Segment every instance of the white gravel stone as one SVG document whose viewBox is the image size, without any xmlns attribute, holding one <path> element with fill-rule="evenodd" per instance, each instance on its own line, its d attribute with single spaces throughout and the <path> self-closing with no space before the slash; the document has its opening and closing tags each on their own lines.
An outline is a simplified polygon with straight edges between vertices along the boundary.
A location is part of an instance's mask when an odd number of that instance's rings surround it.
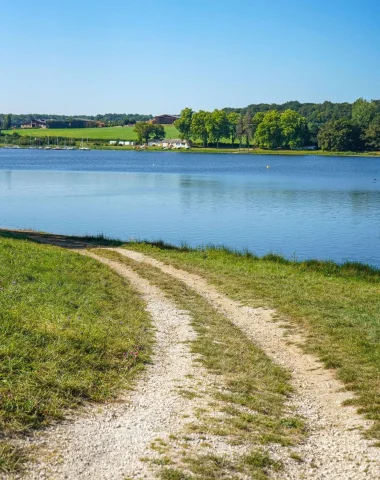
<svg viewBox="0 0 380 480">
<path fill-rule="evenodd" d="M 295 392 L 289 402 L 296 412 L 305 418 L 309 432 L 305 443 L 291 450 L 302 458 L 304 462 L 297 462 L 284 455 L 283 447 L 272 447 L 271 451 L 276 454 L 285 464 L 285 472 L 280 472 L 276 478 L 281 479 L 345 480 L 380 479 L 380 449 L 364 438 L 362 432 L 372 426 L 370 422 L 357 413 L 356 408 L 341 405 L 345 400 L 353 399 L 353 394 L 345 390 L 343 383 L 336 379 L 334 372 L 326 369 L 314 356 L 306 354 L 299 345 L 305 341 L 301 334 L 292 333 L 273 320 L 276 312 L 270 309 L 246 307 L 220 293 L 216 288 L 199 276 L 173 267 L 143 254 L 125 249 L 111 249 L 138 262 L 144 262 L 161 269 L 165 273 L 179 279 L 202 296 L 217 310 L 223 313 L 236 325 L 271 358 L 278 364 L 290 371 Z"/>
</svg>

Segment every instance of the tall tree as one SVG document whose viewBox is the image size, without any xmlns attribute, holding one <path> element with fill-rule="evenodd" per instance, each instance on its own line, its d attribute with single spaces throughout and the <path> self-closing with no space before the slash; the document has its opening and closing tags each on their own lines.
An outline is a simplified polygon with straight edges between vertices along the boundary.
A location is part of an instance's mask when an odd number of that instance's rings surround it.
<svg viewBox="0 0 380 480">
<path fill-rule="evenodd" d="M 380 113 L 380 110 L 377 104 L 373 101 L 370 102 L 362 98 L 360 98 L 354 102 L 352 106 L 352 121 L 357 125 L 364 129 L 368 128 L 371 122 L 375 117 L 377 113 Z"/>
<path fill-rule="evenodd" d="M 229 127 L 227 115 L 225 111 L 215 109 L 209 116 L 207 126 L 210 140 L 217 143 L 217 148 L 219 148 L 219 142 L 221 138 L 229 136 Z"/>
<path fill-rule="evenodd" d="M 193 114 L 192 118 L 191 131 L 191 136 L 202 141 L 203 146 L 206 147 L 208 143 L 209 137 L 209 132 L 208 127 L 210 120 L 210 116 L 211 116 L 210 112 L 205 111 L 201 110 L 198 112 Z"/>
<path fill-rule="evenodd" d="M 242 148 L 242 143 L 244 135 L 244 118 L 242 114 L 240 114 L 238 120 L 236 127 L 236 137 L 239 141 L 239 149 Z"/>
<path fill-rule="evenodd" d="M 12 115 L 10 114 L 5 114 L 3 120 L 3 129 L 5 130 L 9 130 L 11 127 L 12 119 Z"/>
<path fill-rule="evenodd" d="M 178 130 L 182 139 L 190 140 L 191 134 L 191 130 L 192 118 L 194 111 L 190 108 L 186 108 L 181 111 L 180 118 L 174 122 L 174 125 Z"/>
<path fill-rule="evenodd" d="M 315 123 L 310 123 L 308 124 L 309 136 L 309 144 L 317 146 L 318 144 L 318 134 L 320 130 L 321 126 L 319 124 Z"/>
<path fill-rule="evenodd" d="M 229 136 L 231 140 L 232 147 L 234 147 L 235 140 L 237 136 L 237 127 L 239 120 L 239 114 L 235 112 L 232 112 L 227 115 L 228 126 Z"/>
<path fill-rule="evenodd" d="M 250 112 L 251 111 L 247 111 L 244 117 L 244 136 L 246 141 L 246 145 L 249 150 L 250 147 L 250 143 L 253 133 L 253 129 L 252 116 Z"/>
<path fill-rule="evenodd" d="M 322 150 L 335 151 L 359 151 L 363 150 L 364 144 L 361 138 L 362 130 L 350 120 L 344 119 L 327 122 L 321 129 L 318 135 L 318 142 L 319 146 Z"/>
<path fill-rule="evenodd" d="M 282 132 L 280 120 L 281 117 L 279 111 L 273 110 L 266 113 L 262 120 L 259 124 L 256 130 L 254 138 L 254 143 L 258 146 L 262 148 L 274 149 L 280 147 L 282 144 Z"/>
<path fill-rule="evenodd" d="M 298 148 L 305 144 L 308 138 L 308 129 L 306 119 L 296 112 L 289 109 L 281 114 L 280 119 L 280 125 L 282 133 L 282 137 L 283 147 L 293 149 Z"/>
<path fill-rule="evenodd" d="M 376 151 L 380 151 L 380 115 L 377 115 L 371 122 L 367 129 L 366 129 L 362 138 L 365 143 L 366 149 Z"/>
<path fill-rule="evenodd" d="M 263 120 L 265 116 L 265 113 L 263 112 L 259 112 L 255 114 L 252 121 L 253 129 L 253 136 L 254 136 L 259 125 Z"/>
</svg>

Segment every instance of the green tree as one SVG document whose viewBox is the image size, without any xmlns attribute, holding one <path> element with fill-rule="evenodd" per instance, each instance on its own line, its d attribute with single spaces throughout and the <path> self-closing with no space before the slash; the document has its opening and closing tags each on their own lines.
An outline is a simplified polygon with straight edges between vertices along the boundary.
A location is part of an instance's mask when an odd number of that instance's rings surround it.
<svg viewBox="0 0 380 480">
<path fill-rule="evenodd" d="M 160 124 L 153 124 L 152 127 L 150 134 L 150 137 L 156 140 L 160 140 L 164 139 L 166 134 L 164 126 Z"/>
<path fill-rule="evenodd" d="M 242 148 L 242 143 L 244 135 L 244 118 L 242 114 L 240 114 L 238 120 L 236 127 L 236 137 L 239 141 L 239 148 Z"/>
<path fill-rule="evenodd" d="M 361 137 L 362 131 L 359 126 L 356 125 L 351 121 L 347 119 L 338 120 L 327 122 L 321 129 L 318 135 L 318 145 L 322 150 L 333 151 L 359 151 L 363 150 L 364 144 Z"/>
<path fill-rule="evenodd" d="M 320 130 L 321 126 L 319 124 L 315 123 L 310 123 L 308 124 L 309 136 L 309 143 L 316 146 L 318 145 L 318 134 Z"/>
<path fill-rule="evenodd" d="M 247 111 L 245 115 L 243 120 L 244 128 L 244 136 L 246 141 L 246 145 L 249 150 L 250 147 L 250 143 L 253 133 L 253 127 L 252 116 L 250 112 L 251 111 Z"/>
<path fill-rule="evenodd" d="M 352 106 L 352 122 L 364 129 L 368 128 L 370 124 L 375 117 L 377 113 L 380 113 L 379 107 L 375 101 L 370 102 L 362 98 L 360 98 L 354 102 Z"/>
<path fill-rule="evenodd" d="M 231 140 L 232 147 L 234 147 L 235 140 L 237 136 L 237 127 L 239 120 L 239 114 L 235 112 L 232 112 L 227 115 L 228 125 L 229 137 Z"/>
<path fill-rule="evenodd" d="M 9 130 L 11 128 L 12 120 L 12 115 L 10 114 L 5 114 L 3 120 L 3 129 L 5 130 Z"/>
<path fill-rule="evenodd" d="M 289 109 L 281 114 L 280 119 L 280 125 L 282 136 L 282 146 L 292 149 L 298 148 L 305 144 L 308 138 L 308 129 L 306 119 L 296 112 Z"/>
<path fill-rule="evenodd" d="M 282 145 L 282 141 L 281 117 L 279 111 L 273 110 L 266 113 L 261 121 L 258 126 L 255 133 L 254 139 L 254 143 L 258 146 L 262 148 L 274 149 Z"/>
<path fill-rule="evenodd" d="M 142 144 L 144 139 L 147 142 L 149 138 L 149 134 L 151 129 L 151 125 L 146 122 L 137 122 L 134 127 L 133 129 L 136 134 L 138 139 L 138 143 Z"/>
<path fill-rule="evenodd" d="M 201 110 L 198 112 L 194 113 L 192 117 L 191 130 L 191 136 L 196 139 L 200 139 L 204 147 L 206 147 L 208 143 L 209 137 L 209 132 L 208 127 L 210 120 L 210 116 L 211 116 L 210 112 L 205 111 Z"/>
<path fill-rule="evenodd" d="M 229 127 L 227 115 L 225 111 L 216 109 L 208 116 L 207 126 L 209 137 L 211 141 L 216 142 L 218 149 L 219 147 L 219 142 L 221 138 L 229 136 Z"/>
<path fill-rule="evenodd" d="M 263 112 L 259 112 L 255 114 L 252 121 L 253 129 L 253 137 L 259 125 L 263 120 L 265 116 L 265 113 Z"/>
<path fill-rule="evenodd" d="M 180 118 L 174 122 L 174 125 L 180 133 L 181 140 L 182 139 L 190 140 L 191 134 L 191 129 L 193 113 L 194 113 L 192 109 L 190 108 L 186 108 L 181 111 Z"/>
<path fill-rule="evenodd" d="M 133 130 L 136 132 L 138 139 L 138 143 L 142 143 L 144 140 L 147 144 L 150 138 L 157 139 L 161 139 L 165 138 L 165 130 L 163 125 L 152 124 L 148 122 L 141 122 L 136 122 Z"/>
<path fill-rule="evenodd" d="M 364 140 L 366 149 L 371 150 L 380 150 L 380 115 L 377 115 L 371 122 L 370 124 L 363 134 L 362 139 Z"/>
</svg>

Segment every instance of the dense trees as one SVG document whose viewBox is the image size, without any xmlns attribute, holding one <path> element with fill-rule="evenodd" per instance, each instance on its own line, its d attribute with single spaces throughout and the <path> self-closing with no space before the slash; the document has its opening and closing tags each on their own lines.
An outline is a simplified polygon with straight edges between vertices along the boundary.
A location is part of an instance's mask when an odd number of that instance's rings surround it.
<svg viewBox="0 0 380 480">
<path fill-rule="evenodd" d="M 298 113 L 289 109 L 282 113 L 280 119 L 280 125 L 282 146 L 292 149 L 300 148 L 304 145 L 306 145 L 309 139 L 309 133 L 307 123 L 305 118 Z"/>
<path fill-rule="evenodd" d="M 363 150 L 364 146 L 361 136 L 362 133 L 360 127 L 350 120 L 342 119 L 328 122 L 322 127 L 319 133 L 318 138 L 319 147 L 323 150 L 334 151 L 358 151 Z"/>
<path fill-rule="evenodd" d="M 262 148 L 274 149 L 282 146 L 282 142 L 283 134 L 281 127 L 281 115 L 278 111 L 274 110 L 266 113 L 258 124 L 257 127 L 254 138 L 254 143 L 258 146 Z"/>
<path fill-rule="evenodd" d="M 290 102 L 284 104 L 298 109 L 298 112 L 292 108 L 282 109 L 266 109 L 267 105 L 255 106 L 263 109 L 252 116 L 253 105 L 237 112 L 230 109 L 194 112 L 188 107 L 181 112 L 181 117 L 175 124 L 179 131 L 182 138 L 190 139 L 201 142 L 203 146 L 215 144 L 218 148 L 220 141 L 229 139 L 233 145 L 236 139 L 241 147 L 248 147 L 252 144 L 256 147 L 267 149 L 298 149 L 308 145 L 331 151 L 355 151 L 380 149 L 380 101 L 359 99 L 353 104 L 334 104 L 326 101 L 317 115 L 308 115 L 316 121 L 308 122 L 306 117 L 299 113 L 305 105 L 309 105 L 311 110 L 315 113 L 319 109 L 311 109 L 314 104 L 301 104 L 297 102 Z"/>
<path fill-rule="evenodd" d="M 12 120 L 12 116 L 11 114 L 7 114 L 3 116 L 2 127 L 5 130 L 9 130 L 11 128 Z"/>
<path fill-rule="evenodd" d="M 362 138 L 365 143 L 367 150 L 380 150 L 380 115 L 376 115 L 372 120 L 362 136 Z"/>
<path fill-rule="evenodd" d="M 361 98 L 357 99 L 352 106 L 352 119 L 353 123 L 364 129 L 368 128 L 371 123 L 380 112 L 380 105 L 377 104 L 377 102 L 373 101 L 370 102 Z"/>
<path fill-rule="evenodd" d="M 308 103 L 301 103 L 297 101 L 291 101 L 283 104 L 253 104 L 241 109 L 233 109 L 229 108 L 225 109 L 228 113 L 232 111 L 245 114 L 248 110 L 254 118 L 256 113 L 261 112 L 265 113 L 270 111 L 275 110 L 281 113 L 289 109 L 298 113 L 302 116 L 306 118 L 307 124 L 311 123 L 322 124 L 328 121 L 343 118 L 351 119 L 352 104 L 348 103 L 334 103 L 326 101 L 326 102 L 320 104 Z"/>
<path fill-rule="evenodd" d="M 34 119 L 41 120 L 50 120 L 66 122 L 81 119 L 92 120 L 102 122 L 107 126 L 119 126 L 136 123 L 138 121 L 146 121 L 151 119 L 153 115 L 125 114 L 108 113 L 106 114 L 99 114 L 95 116 L 83 115 L 72 116 L 49 114 L 28 114 L 12 115 L 12 126 L 19 128 L 22 123 L 26 123 Z M 6 115 L 0 113 L 0 126 L 4 129 L 4 119 Z"/>
<path fill-rule="evenodd" d="M 210 112 L 203 111 L 195 112 L 186 107 L 181 113 L 181 118 L 175 124 L 179 131 L 182 138 L 197 140 L 205 147 L 211 143 L 218 147 L 221 139 L 230 139 L 232 144 L 238 139 L 240 147 L 245 146 L 249 148 L 252 143 L 257 147 L 272 149 L 280 147 L 285 148 L 298 148 L 306 144 L 309 134 L 305 118 L 295 112 L 290 110 L 280 113 L 274 110 L 266 113 L 260 112 L 253 117 L 249 111 L 242 115 L 235 112 L 226 113 L 223 109 Z"/>
<path fill-rule="evenodd" d="M 157 140 L 165 138 L 165 130 L 163 125 L 156 124 L 152 124 L 148 122 L 136 122 L 134 129 L 136 133 L 138 138 L 138 142 L 141 143 L 144 141 L 147 143 L 150 139 L 157 139 Z"/>
</svg>

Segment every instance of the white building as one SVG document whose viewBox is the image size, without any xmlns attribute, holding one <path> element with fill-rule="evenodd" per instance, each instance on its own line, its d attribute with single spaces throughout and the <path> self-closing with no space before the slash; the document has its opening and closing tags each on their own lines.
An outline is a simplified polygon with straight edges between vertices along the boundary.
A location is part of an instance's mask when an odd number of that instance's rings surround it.
<svg viewBox="0 0 380 480">
<path fill-rule="evenodd" d="M 177 149 L 186 148 L 184 149 L 190 148 L 190 146 L 187 140 L 175 139 L 166 139 L 162 142 L 162 146 L 165 148 L 172 148 Z"/>
</svg>

